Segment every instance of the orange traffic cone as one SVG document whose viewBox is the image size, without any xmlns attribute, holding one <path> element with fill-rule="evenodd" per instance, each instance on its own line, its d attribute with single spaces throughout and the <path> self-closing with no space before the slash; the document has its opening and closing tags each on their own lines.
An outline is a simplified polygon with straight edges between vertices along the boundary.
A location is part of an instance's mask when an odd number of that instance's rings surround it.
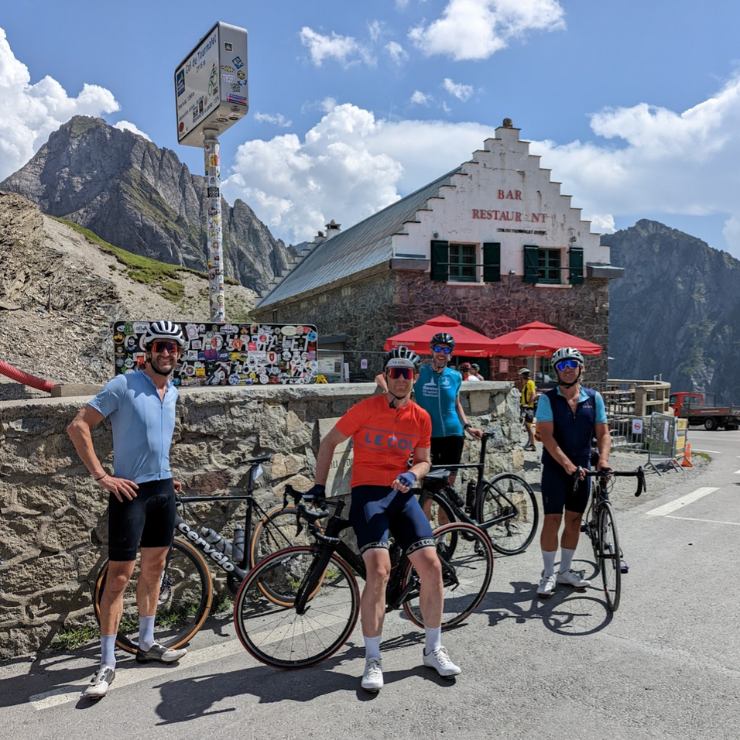
<svg viewBox="0 0 740 740">
<path fill-rule="evenodd" d="M 685 449 L 683 459 L 681 465 L 683 467 L 690 468 L 694 467 L 691 461 L 691 451 L 690 444 L 686 442 Z"/>
</svg>

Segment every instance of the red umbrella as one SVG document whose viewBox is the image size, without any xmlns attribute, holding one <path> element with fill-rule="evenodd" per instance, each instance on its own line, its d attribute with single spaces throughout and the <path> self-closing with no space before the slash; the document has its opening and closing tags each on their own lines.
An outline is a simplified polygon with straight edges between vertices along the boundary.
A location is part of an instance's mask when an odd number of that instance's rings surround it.
<svg viewBox="0 0 740 740">
<path fill-rule="evenodd" d="M 492 353 L 493 343 L 491 339 L 484 335 L 462 326 L 460 322 L 444 315 L 429 320 L 422 325 L 387 339 L 384 345 L 384 350 L 388 351 L 398 346 L 406 346 L 419 354 L 431 354 L 429 344 L 432 337 L 438 333 L 447 333 L 453 336 L 455 340 L 455 352 L 459 355 L 478 357 L 486 357 Z"/>
<path fill-rule="evenodd" d="M 492 346 L 488 354 L 495 356 L 511 357 L 524 356 L 534 356 L 548 352 L 552 352 L 562 347 L 573 347 L 581 351 L 585 355 L 599 355 L 602 350 L 601 346 L 561 331 L 550 325 L 535 321 L 519 327 L 514 331 L 491 340 Z"/>
</svg>

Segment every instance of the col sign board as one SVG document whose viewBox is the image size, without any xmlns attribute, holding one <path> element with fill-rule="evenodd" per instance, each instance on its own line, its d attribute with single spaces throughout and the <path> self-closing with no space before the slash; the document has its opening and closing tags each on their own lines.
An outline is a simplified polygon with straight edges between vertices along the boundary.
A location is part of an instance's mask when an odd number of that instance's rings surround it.
<svg viewBox="0 0 740 740">
<path fill-rule="evenodd" d="M 176 102 L 178 143 L 202 148 L 204 144 L 204 128 L 211 129 L 218 135 L 229 128 L 248 113 L 247 38 L 247 30 L 219 21 L 177 67 L 174 78 Z"/>
</svg>

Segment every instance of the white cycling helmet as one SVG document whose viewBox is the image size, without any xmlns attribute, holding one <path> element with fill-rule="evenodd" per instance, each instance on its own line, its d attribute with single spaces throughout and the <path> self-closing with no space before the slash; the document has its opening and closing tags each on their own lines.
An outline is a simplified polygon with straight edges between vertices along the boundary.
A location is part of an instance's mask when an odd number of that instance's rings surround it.
<svg viewBox="0 0 740 740">
<path fill-rule="evenodd" d="M 421 362 L 421 357 L 405 346 L 401 346 L 393 349 L 386 354 L 384 369 L 386 370 L 393 367 L 409 367 L 418 372 Z"/>
<path fill-rule="evenodd" d="M 557 350 L 552 356 L 552 364 L 555 365 L 562 360 L 571 359 L 577 360 L 581 365 L 585 365 L 583 356 L 578 349 L 570 347 L 564 347 Z"/>
<path fill-rule="evenodd" d="M 185 346 L 185 338 L 179 325 L 173 322 L 167 321 L 159 321 L 151 323 L 147 331 L 144 338 L 143 344 L 145 348 L 149 348 L 155 340 L 168 340 L 177 342 L 181 349 Z"/>
</svg>

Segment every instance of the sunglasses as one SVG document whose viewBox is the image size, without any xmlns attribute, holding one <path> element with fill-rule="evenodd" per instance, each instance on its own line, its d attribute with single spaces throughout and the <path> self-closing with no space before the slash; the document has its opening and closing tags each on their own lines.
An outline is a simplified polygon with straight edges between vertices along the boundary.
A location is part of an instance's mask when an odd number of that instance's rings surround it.
<svg viewBox="0 0 740 740">
<path fill-rule="evenodd" d="M 567 359 L 559 362 L 555 365 L 557 371 L 562 371 L 566 369 L 574 369 L 578 368 L 580 363 L 574 359 Z"/>
<path fill-rule="evenodd" d="M 152 345 L 152 351 L 159 353 L 162 353 L 166 351 L 171 354 L 175 354 L 179 349 L 179 344 L 173 341 L 160 340 L 156 340 Z"/>
<path fill-rule="evenodd" d="M 441 346 L 437 345 L 432 348 L 433 352 L 436 353 L 442 353 L 442 352 L 446 355 L 452 354 L 453 349 L 447 346 Z"/>
<path fill-rule="evenodd" d="M 414 374 L 414 370 L 412 368 L 400 367 L 392 367 L 387 370 L 390 379 L 397 379 L 402 378 L 407 379 L 413 379 Z"/>
</svg>

